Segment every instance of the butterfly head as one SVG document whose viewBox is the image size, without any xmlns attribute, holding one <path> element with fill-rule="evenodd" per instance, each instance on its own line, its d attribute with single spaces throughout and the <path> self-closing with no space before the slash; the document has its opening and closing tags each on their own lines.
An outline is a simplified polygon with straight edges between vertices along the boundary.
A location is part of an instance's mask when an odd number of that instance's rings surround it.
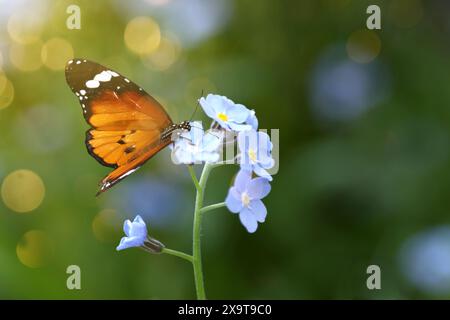
<svg viewBox="0 0 450 320">
<path fill-rule="evenodd" d="M 191 130 L 191 125 L 189 121 L 185 121 L 181 122 L 178 126 L 178 128 L 182 130 L 189 131 Z"/>
</svg>

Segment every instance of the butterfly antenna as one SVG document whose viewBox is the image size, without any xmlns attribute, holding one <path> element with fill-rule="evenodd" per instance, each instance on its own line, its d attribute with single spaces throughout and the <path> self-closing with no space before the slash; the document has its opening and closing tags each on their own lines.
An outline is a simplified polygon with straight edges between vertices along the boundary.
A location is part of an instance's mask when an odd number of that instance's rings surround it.
<svg viewBox="0 0 450 320">
<path fill-rule="evenodd" d="M 197 103 L 193 113 L 192 114 L 190 119 L 189 122 L 191 122 L 194 116 L 198 109 L 199 105 L 199 103 L 197 99 Z M 201 97 L 203 97 L 203 88 L 201 92 Z"/>
</svg>

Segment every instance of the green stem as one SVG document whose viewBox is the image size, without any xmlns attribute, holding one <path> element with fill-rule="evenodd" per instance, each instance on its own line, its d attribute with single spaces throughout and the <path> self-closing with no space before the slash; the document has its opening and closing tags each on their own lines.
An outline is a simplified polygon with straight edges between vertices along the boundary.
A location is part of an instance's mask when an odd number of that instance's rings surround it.
<svg viewBox="0 0 450 320">
<path fill-rule="evenodd" d="M 210 172 L 214 167 L 214 165 L 206 163 L 204 166 L 200 179 L 198 183 L 195 205 L 193 227 L 193 265 L 197 299 L 202 300 L 206 299 L 203 276 L 201 254 L 201 222 L 202 214 L 201 210 L 203 205 L 204 193 L 208 177 Z M 189 167 L 190 172 L 192 169 L 191 176 L 194 170 L 190 167 Z M 195 185 L 196 178 L 193 179 Z"/>
<path fill-rule="evenodd" d="M 218 203 L 211 205 L 206 206 L 201 209 L 201 213 L 203 214 L 211 210 L 212 210 L 226 206 L 225 202 L 220 202 L 222 203 Z"/>
<path fill-rule="evenodd" d="M 166 248 L 163 248 L 161 252 L 167 254 L 179 257 L 180 258 L 184 259 L 192 263 L 193 261 L 193 257 L 190 255 L 186 254 L 186 253 L 175 250 L 170 249 Z"/>
<path fill-rule="evenodd" d="M 188 165 L 188 169 L 192 179 L 197 191 L 200 189 L 199 181 L 198 180 L 194 170 L 193 165 Z"/>
</svg>

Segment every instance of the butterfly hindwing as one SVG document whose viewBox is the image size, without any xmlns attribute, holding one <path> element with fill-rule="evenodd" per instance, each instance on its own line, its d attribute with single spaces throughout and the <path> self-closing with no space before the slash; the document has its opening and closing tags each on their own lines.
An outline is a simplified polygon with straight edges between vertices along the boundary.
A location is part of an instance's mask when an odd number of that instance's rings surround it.
<svg viewBox="0 0 450 320">
<path fill-rule="evenodd" d="M 82 108 L 85 119 L 92 128 L 86 132 L 86 146 L 90 154 L 103 165 L 116 168 L 102 180 L 100 192 L 104 191 L 137 169 L 159 151 L 171 142 L 161 140 L 161 132 L 173 123 L 162 106 L 152 97 L 134 83 L 116 72 L 94 62 L 82 59 L 75 59 L 68 62 L 66 69 L 66 79 L 69 86 L 78 98 Z"/>
</svg>

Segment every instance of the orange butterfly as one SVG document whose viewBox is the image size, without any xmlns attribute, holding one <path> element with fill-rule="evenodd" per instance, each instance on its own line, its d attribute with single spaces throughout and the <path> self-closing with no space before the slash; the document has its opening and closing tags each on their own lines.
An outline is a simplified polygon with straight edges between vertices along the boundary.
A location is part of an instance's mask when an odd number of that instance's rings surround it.
<svg viewBox="0 0 450 320">
<path fill-rule="evenodd" d="M 68 62 L 65 69 L 66 81 L 71 89 L 79 99 L 85 119 L 92 128 L 86 132 L 85 144 L 90 155 L 103 165 L 115 168 L 100 183 L 100 188 L 97 195 L 107 190 L 127 176 L 135 171 L 154 155 L 174 141 L 175 137 L 179 135 L 182 130 L 190 131 L 191 127 L 189 121 L 184 121 L 179 124 L 174 124 L 169 116 L 161 105 L 141 88 L 120 74 L 101 65 L 84 59 L 73 59 Z M 179 134 L 173 136 L 173 132 Z"/>
</svg>

